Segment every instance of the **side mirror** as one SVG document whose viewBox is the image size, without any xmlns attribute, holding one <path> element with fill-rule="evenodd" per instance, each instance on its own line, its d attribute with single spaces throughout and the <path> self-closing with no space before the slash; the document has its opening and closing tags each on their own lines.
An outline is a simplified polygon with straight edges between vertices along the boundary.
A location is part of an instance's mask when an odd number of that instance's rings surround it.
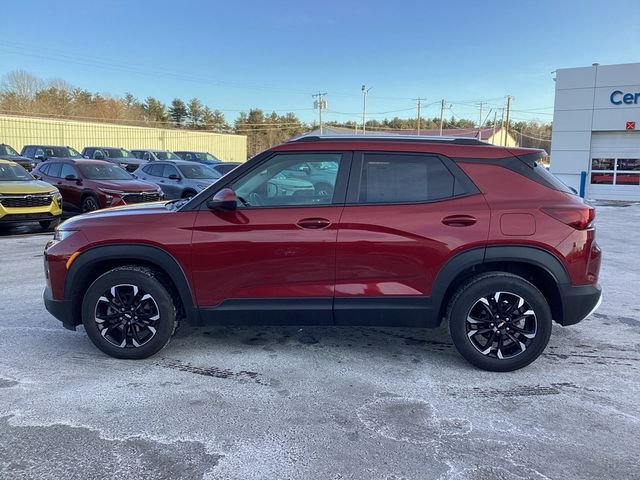
<svg viewBox="0 0 640 480">
<path fill-rule="evenodd" d="M 168 178 L 172 180 L 176 180 L 176 181 L 181 179 L 181 177 L 177 174 L 170 174 Z"/>
<path fill-rule="evenodd" d="M 44 155 L 36 155 L 34 158 L 37 160 L 43 161 L 47 159 L 46 158 Z"/>
<path fill-rule="evenodd" d="M 236 194 L 232 189 L 228 188 L 224 188 L 219 191 L 207 202 L 207 206 L 210 210 L 215 211 L 232 211 L 236 210 L 237 206 L 237 198 Z"/>
<path fill-rule="evenodd" d="M 95 160 L 104 160 L 105 158 L 105 156 L 101 154 L 96 154 L 94 157 Z"/>
<path fill-rule="evenodd" d="M 68 174 L 70 175 L 65 176 L 65 180 L 70 181 L 78 181 L 79 179 L 78 177 L 72 174 Z"/>
<path fill-rule="evenodd" d="M 305 165 L 299 168 L 301 169 L 298 169 L 306 175 L 310 175 L 311 173 L 311 168 L 307 165 Z"/>
</svg>

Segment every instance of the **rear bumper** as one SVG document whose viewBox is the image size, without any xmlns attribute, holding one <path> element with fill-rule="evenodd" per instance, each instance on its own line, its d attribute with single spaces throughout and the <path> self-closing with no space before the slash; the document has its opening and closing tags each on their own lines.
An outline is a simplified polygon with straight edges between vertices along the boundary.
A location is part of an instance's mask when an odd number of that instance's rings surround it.
<svg viewBox="0 0 640 480">
<path fill-rule="evenodd" d="M 599 286 L 587 285 L 583 286 L 561 285 L 560 287 L 563 306 L 563 318 L 558 323 L 564 326 L 572 325 L 578 323 L 593 313 L 600 305 L 602 298 L 601 288 Z"/>
<path fill-rule="evenodd" d="M 48 286 L 43 293 L 43 298 L 45 307 L 49 313 L 62 322 L 64 327 L 70 330 L 75 330 L 75 324 L 72 313 L 71 302 L 64 300 L 58 300 L 54 299 L 51 291 Z"/>
</svg>

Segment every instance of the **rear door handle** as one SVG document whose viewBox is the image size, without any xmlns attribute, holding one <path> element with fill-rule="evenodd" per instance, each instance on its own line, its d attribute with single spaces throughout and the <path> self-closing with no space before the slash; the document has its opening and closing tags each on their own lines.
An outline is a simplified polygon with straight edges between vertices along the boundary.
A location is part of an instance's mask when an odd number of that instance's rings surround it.
<svg viewBox="0 0 640 480">
<path fill-rule="evenodd" d="M 297 221 L 297 226 L 306 229 L 322 229 L 327 227 L 332 223 L 328 219 L 322 218 L 305 218 Z"/>
<path fill-rule="evenodd" d="M 442 224 L 455 227 L 462 227 L 474 225 L 477 221 L 475 217 L 468 215 L 452 215 L 446 217 L 442 219 Z"/>
</svg>

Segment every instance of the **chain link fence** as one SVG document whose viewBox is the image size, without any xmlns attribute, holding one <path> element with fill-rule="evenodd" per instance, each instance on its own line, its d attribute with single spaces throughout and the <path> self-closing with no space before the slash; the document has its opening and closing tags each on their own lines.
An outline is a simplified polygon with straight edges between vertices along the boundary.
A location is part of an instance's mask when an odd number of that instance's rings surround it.
<svg viewBox="0 0 640 480">
<path fill-rule="evenodd" d="M 186 150 L 208 152 L 225 161 L 244 161 L 247 157 L 247 137 L 242 135 L 223 134 L 190 130 L 168 129 L 121 125 L 116 124 L 81 122 L 77 121 L 0 115 L 0 143 L 9 144 L 19 152 L 24 145 L 33 144 L 70 146 L 80 151 L 87 146 L 109 146 L 130 149 L 162 149 L 174 151 Z"/>
</svg>

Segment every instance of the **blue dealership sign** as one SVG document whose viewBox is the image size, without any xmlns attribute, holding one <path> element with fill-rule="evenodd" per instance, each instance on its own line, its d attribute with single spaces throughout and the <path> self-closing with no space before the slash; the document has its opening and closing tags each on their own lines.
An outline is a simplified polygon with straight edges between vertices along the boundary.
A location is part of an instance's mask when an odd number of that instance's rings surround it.
<svg viewBox="0 0 640 480">
<path fill-rule="evenodd" d="M 640 97 L 640 92 L 630 93 L 626 93 L 619 90 L 614 90 L 610 95 L 610 102 L 615 105 L 628 104 L 626 105 L 637 104 Z"/>
</svg>

